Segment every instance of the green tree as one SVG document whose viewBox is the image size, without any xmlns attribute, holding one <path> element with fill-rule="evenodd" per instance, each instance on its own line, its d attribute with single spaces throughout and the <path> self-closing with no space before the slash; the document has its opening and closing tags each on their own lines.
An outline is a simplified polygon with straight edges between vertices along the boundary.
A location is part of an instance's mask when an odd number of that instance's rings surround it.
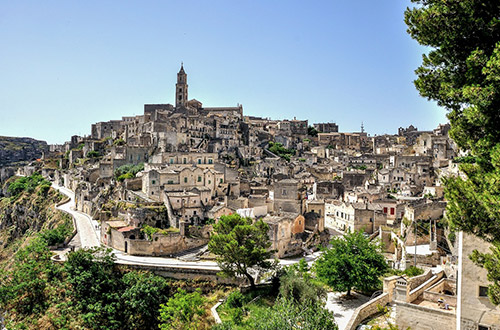
<svg viewBox="0 0 500 330">
<path fill-rule="evenodd" d="M 39 236 L 46 241 L 47 246 L 53 246 L 59 244 L 63 244 L 66 239 L 72 232 L 73 228 L 72 222 L 68 217 L 65 222 L 52 229 L 48 229 L 40 232 Z"/>
<path fill-rule="evenodd" d="M 451 126 L 450 135 L 461 149 L 468 152 L 470 156 L 460 159 L 459 167 L 466 178 L 452 177 L 445 180 L 445 196 L 448 201 L 447 216 L 452 227 L 475 235 L 494 244 L 494 255 L 500 255 L 500 204 L 496 201 L 500 200 L 500 129 L 500 27 L 500 2 L 493 0 L 484 1 L 462 0 L 427 0 L 423 1 L 411 0 L 418 5 L 405 11 L 405 21 L 408 26 L 408 33 L 422 45 L 430 47 L 429 53 L 423 55 L 423 63 L 416 71 L 417 77 L 415 85 L 422 96 L 435 101 L 449 111 L 448 116 Z M 487 262 L 493 255 L 474 253 L 474 260 L 489 269 L 489 278 L 492 282 L 488 293 L 494 302 L 500 302 L 500 263 L 492 264 Z"/>
<path fill-rule="evenodd" d="M 88 158 L 97 158 L 101 156 L 101 154 L 97 151 L 92 150 L 88 152 L 87 155 Z"/>
<path fill-rule="evenodd" d="M 309 126 L 308 129 L 308 135 L 315 137 L 318 136 L 318 132 L 313 126 Z"/>
<path fill-rule="evenodd" d="M 36 236 L 28 245 L 17 252 L 12 270 L 6 274 L 2 281 L 0 288 L 0 302 L 2 302 L 3 307 L 8 306 L 6 309 L 15 311 L 23 316 L 36 315 L 44 312 L 48 305 L 48 301 L 50 293 L 50 283 L 56 280 L 60 277 L 60 265 L 54 264 L 51 258 L 52 254 L 48 248 L 46 242 L 42 239 Z"/>
<path fill-rule="evenodd" d="M 214 226 L 214 233 L 210 239 L 208 247 L 211 252 L 217 255 L 217 262 L 223 273 L 229 276 L 243 275 L 247 278 L 252 288 L 255 288 L 255 280 L 248 270 L 253 267 L 261 269 L 270 269 L 274 265 L 267 259 L 271 258 L 273 251 L 269 250 L 271 246 L 268 234 L 269 226 L 260 219 L 253 224 L 251 218 L 243 218 L 236 214 L 225 216 L 221 216 L 220 220 Z"/>
<path fill-rule="evenodd" d="M 206 313 L 204 305 L 206 302 L 206 298 L 202 297 L 199 289 L 192 293 L 188 293 L 184 290 L 178 288 L 178 292 L 174 296 L 170 298 L 166 304 L 161 304 L 160 307 L 159 326 L 161 330 L 168 330 L 173 329 L 178 330 L 199 329 L 200 317 Z"/>
<path fill-rule="evenodd" d="M 169 298 L 170 288 L 167 280 L 162 277 L 150 273 L 133 271 L 124 275 L 122 279 L 125 288 L 121 296 L 124 307 L 124 313 L 126 328 L 133 329 L 153 329 L 158 327 L 158 319 L 159 315 L 158 306 Z"/>
<path fill-rule="evenodd" d="M 318 283 L 313 280 L 308 271 L 307 265 L 302 264 L 297 267 L 296 265 L 288 267 L 285 269 L 283 274 L 279 277 L 280 283 L 279 292 L 282 297 L 297 302 L 295 303 L 314 302 L 320 302 L 327 297 L 327 291 Z"/>
<path fill-rule="evenodd" d="M 292 330 L 296 329 L 305 330 L 336 330 L 338 327 L 334 320 L 333 313 L 323 308 L 321 304 L 311 301 L 305 301 L 298 303 L 291 299 L 280 297 L 273 306 L 254 316 L 251 321 L 251 329 L 260 330 L 268 330 L 272 329 L 281 330 Z"/>
<path fill-rule="evenodd" d="M 360 232 L 349 233 L 341 237 L 336 237 L 331 240 L 331 248 L 326 250 L 317 260 L 314 266 L 317 277 L 323 282 L 338 291 L 347 291 L 347 295 L 351 295 L 351 289 L 356 289 L 364 291 L 369 291 L 381 285 L 380 276 L 384 274 L 388 267 L 382 254 L 380 246 L 371 242 Z"/>
<path fill-rule="evenodd" d="M 81 311 L 84 322 L 89 326 L 95 329 L 117 329 L 122 328 L 123 317 L 122 312 L 122 301 L 120 296 L 121 288 L 121 283 L 119 273 L 114 270 L 115 255 L 111 254 L 111 249 L 100 248 L 82 249 L 70 253 L 64 266 L 67 274 L 67 281 L 70 285 L 71 289 L 71 294 L 77 308 Z"/>
</svg>

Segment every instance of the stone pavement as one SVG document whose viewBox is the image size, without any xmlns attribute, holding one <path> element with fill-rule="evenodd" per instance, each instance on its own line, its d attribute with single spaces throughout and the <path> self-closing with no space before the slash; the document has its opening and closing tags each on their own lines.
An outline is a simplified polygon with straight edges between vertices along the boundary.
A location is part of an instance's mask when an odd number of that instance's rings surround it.
<svg viewBox="0 0 500 330">
<path fill-rule="evenodd" d="M 339 330 L 344 330 L 353 314 L 356 309 L 357 308 L 370 300 L 370 298 L 366 296 L 353 292 L 352 294 L 356 299 L 344 299 L 345 292 L 329 292 L 327 297 L 327 301 L 326 308 L 334 313 L 335 320 L 339 326 Z"/>
</svg>

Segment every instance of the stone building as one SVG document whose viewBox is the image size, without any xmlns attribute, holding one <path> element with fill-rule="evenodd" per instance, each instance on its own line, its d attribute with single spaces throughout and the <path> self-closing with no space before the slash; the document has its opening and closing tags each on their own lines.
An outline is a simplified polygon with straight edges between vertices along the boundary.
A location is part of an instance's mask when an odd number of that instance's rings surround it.
<svg viewBox="0 0 500 330">
<path fill-rule="evenodd" d="M 488 329 L 493 330 L 500 330 L 500 306 L 496 306 L 492 304 L 487 295 L 487 288 L 490 283 L 487 278 L 487 271 L 483 268 L 476 265 L 469 257 L 474 250 L 478 250 L 483 253 L 490 252 L 489 244 L 478 238 L 469 234 L 460 232 L 458 236 L 459 240 L 459 265 L 458 274 L 459 278 L 458 283 L 458 301 L 460 306 L 457 310 L 457 321 L 460 325 L 460 329 L 465 330 L 484 330 Z"/>
<path fill-rule="evenodd" d="M 303 216 L 296 213 L 283 213 L 281 215 L 267 216 L 261 219 L 269 225 L 269 236 L 272 244 L 271 249 L 276 251 L 275 253 L 275 257 L 279 258 L 296 255 L 302 253 L 302 240 L 296 235 L 303 233 L 305 229 L 305 219 Z"/>
<path fill-rule="evenodd" d="M 299 191 L 299 182 L 294 179 L 284 179 L 279 181 L 274 184 L 274 212 L 278 214 L 281 212 L 302 213 L 302 195 Z"/>
<path fill-rule="evenodd" d="M 161 191 L 180 191 L 204 187 L 208 188 L 211 196 L 215 196 L 219 187 L 224 184 L 224 174 L 213 169 L 198 167 L 177 167 L 169 166 L 158 170 L 152 169 L 143 172 L 142 177 L 142 190 L 148 197 L 159 200 Z"/>
<path fill-rule="evenodd" d="M 338 125 L 335 123 L 316 123 L 312 126 L 320 133 L 331 133 L 338 132 Z"/>
</svg>

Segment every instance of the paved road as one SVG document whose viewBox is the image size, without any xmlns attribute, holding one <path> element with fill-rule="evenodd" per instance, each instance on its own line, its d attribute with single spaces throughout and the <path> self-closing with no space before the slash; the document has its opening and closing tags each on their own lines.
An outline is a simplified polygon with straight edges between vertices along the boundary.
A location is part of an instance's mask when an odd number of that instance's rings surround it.
<svg viewBox="0 0 500 330">
<path fill-rule="evenodd" d="M 99 233 L 99 223 L 86 214 L 75 210 L 75 206 L 74 193 L 70 190 L 64 187 L 59 186 L 53 183 L 52 186 L 71 199 L 71 200 L 57 208 L 70 214 L 75 218 L 80 244 L 77 244 L 78 240 L 72 241 L 78 247 L 86 248 L 100 246 Z M 217 270 L 221 269 L 217 265 L 215 261 L 184 261 L 174 258 L 132 256 L 118 250 L 113 250 L 113 253 L 116 255 L 117 263 L 123 264 L 136 265 L 175 267 L 197 269 L 210 269 Z M 291 259 L 284 259 L 280 260 L 280 264 L 284 266 L 293 264 L 298 262 L 302 257 Z M 319 251 L 305 257 L 306 261 L 310 264 L 322 253 Z M 65 255 L 60 255 L 63 259 Z"/>
<path fill-rule="evenodd" d="M 95 225 L 92 220 L 91 217 L 84 213 L 75 210 L 75 200 L 74 193 L 70 190 L 64 187 L 57 186 L 53 182 L 52 186 L 59 191 L 70 198 L 70 201 L 58 207 L 57 208 L 70 214 L 74 217 L 81 246 L 81 247 L 86 248 L 100 246 L 100 242 L 98 236 Z"/>
<path fill-rule="evenodd" d="M 340 330 L 344 330 L 349 322 L 354 312 L 357 308 L 370 300 L 370 298 L 366 296 L 353 292 L 352 295 L 356 298 L 347 300 L 342 296 L 346 293 L 340 292 L 329 292 L 327 298 L 326 308 L 334 313 L 334 318 L 337 323 Z"/>
</svg>

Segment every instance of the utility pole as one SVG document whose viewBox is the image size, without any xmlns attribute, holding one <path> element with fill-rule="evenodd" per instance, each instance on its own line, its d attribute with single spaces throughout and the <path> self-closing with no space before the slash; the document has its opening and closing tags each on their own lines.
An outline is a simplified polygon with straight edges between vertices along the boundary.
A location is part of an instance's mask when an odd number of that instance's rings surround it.
<svg viewBox="0 0 500 330">
<path fill-rule="evenodd" d="M 414 219 L 415 235 L 414 233 L 415 237 L 414 242 L 415 247 L 413 248 L 415 248 L 414 257 L 414 267 L 416 267 L 417 253 L 417 226 L 416 219 Z"/>
</svg>

